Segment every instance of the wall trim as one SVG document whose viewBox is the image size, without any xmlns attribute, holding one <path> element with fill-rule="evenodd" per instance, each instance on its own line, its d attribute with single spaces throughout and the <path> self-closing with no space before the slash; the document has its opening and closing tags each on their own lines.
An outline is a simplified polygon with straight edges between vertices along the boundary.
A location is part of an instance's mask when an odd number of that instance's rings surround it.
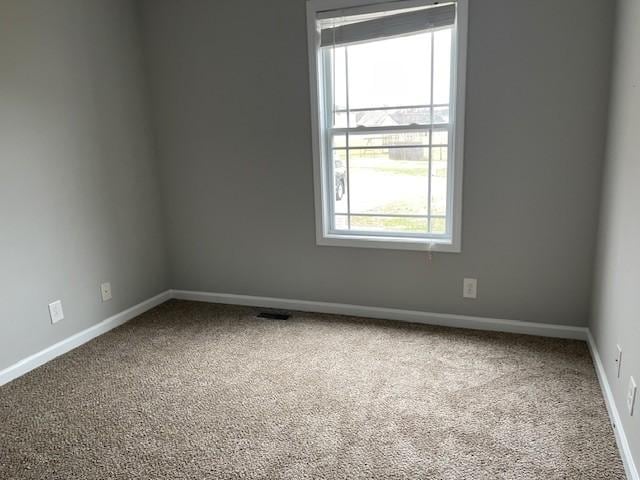
<svg viewBox="0 0 640 480">
<path fill-rule="evenodd" d="M 185 300 L 292 310 L 394 320 L 422 324 L 544 336 L 570 339 L 587 340 L 588 330 L 584 327 L 569 326 L 461 315 L 336 303 L 221 293 L 179 290 L 167 290 L 159 294 L 131 307 L 63 340 L 19 361 L 0 371 L 0 386 L 9 382 L 69 351 L 121 325 L 156 306 L 172 298 Z"/>
<path fill-rule="evenodd" d="M 636 467 L 631 449 L 627 439 L 618 409 L 616 405 L 614 396 L 609 383 L 603 363 L 599 354 L 595 340 L 590 330 L 587 330 L 587 343 L 592 356 L 596 372 L 601 388 L 605 402 L 615 435 L 617 445 L 622 458 L 628 480 L 640 480 L 640 476 Z"/>
<path fill-rule="evenodd" d="M 67 352 L 115 328 L 158 305 L 165 302 L 171 298 L 171 291 L 167 290 L 159 294 L 133 306 L 102 321 L 57 343 L 46 348 L 0 371 L 0 386 L 1 386 L 17 378 Z"/>
<path fill-rule="evenodd" d="M 582 340 L 587 342 L 594 364 L 610 419 L 612 423 L 618 448 L 629 480 L 640 480 L 638 473 L 609 382 L 594 339 L 588 328 L 512 320 L 387 308 L 325 302 L 221 293 L 179 290 L 167 290 L 159 294 L 131 307 L 32 355 L 0 371 L 0 386 L 9 382 L 69 351 L 125 323 L 139 315 L 171 299 L 282 309 L 394 320 L 422 324 L 513 333 Z"/>
<path fill-rule="evenodd" d="M 172 290 L 172 298 L 186 300 L 206 302 L 292 310 L 395 320 L 413 323 L 514 333 L 571 339 L 587 340 L 587 327 L 579 327 L 472 316 L 428 312 L 336 303 L 233 294 L 178 290 Z"/>
</svg>

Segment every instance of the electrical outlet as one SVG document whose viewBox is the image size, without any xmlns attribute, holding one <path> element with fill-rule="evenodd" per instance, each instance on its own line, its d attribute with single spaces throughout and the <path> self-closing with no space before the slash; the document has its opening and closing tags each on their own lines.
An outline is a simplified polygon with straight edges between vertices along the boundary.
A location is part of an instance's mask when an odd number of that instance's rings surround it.
<svg viewBox="0 0 640 480">
<path fill-rule="evenodd" d="M 637 388 L 634 378 L 630 377 L 629 385 L 628 389 L 627 398 L 627 405 L 629 413 L 631 416 L 634 414 L 634 410 L 636 398 Z"/>
<path fill-rule="evenodd" d="M 102 301 L 104 302 L 109 300 L 112 299 L 112 295 L 111 286 L 110 282 L 106 282 L 101 284 L 101 289 Z"/>
<path fill-rule="evenodd" d="M 51 323 L 54 324 L 64 319 L 64 315 L 61 301 L 59 300 L 49 304 L 49 311 L 51 319 Z"/>
<path fill-rule="evenodd" d="M 470 298 L 474 299 L 477 298 L 477 279 L 471 278 L 464 278 L 463 283 L 463 298 Z"/>
<path fill-rule="evenodd" d="M 616 350 L 617 354 L 615 359 L 617 371 L 617 378 L 620 378 L 621 372 L 622 353 L 622 349 L 620 345 L 616 345 Z"/>
</svg>

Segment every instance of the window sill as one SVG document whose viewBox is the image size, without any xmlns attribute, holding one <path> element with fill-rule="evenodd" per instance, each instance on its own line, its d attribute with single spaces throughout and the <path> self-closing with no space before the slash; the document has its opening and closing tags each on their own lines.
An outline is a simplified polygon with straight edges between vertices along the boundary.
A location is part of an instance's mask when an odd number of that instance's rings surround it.
<svg viewBox="0 0 640 480">
<path fill-rule="evenodd" d="M 331 234 L 317 237 L 317 245 L 322 246 L 335 246 L 348 247 L 371 248 L 418 251 L 445 252 L 450 253 L 461 253 L 460 245 L 455 243 L 450 239 L 421 239 L 401 237 L 375 236 L 364 236 L 342 235 Z"/>
</svg>

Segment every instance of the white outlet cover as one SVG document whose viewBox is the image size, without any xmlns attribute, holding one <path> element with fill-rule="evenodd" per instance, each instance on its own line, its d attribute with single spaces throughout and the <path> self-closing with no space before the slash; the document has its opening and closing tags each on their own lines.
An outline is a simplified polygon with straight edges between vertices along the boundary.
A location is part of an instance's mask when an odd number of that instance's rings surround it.
<svg viewBox="0 0 640 480">
<path fill-rule="evenodd" d="M 463 298 L 470 298 L 474 299 L 477 298 L 477 279 L 473 278 L 464 278 L 463 283 Z"/>
<path fill-rule="evenodd" d="M 112 299 L 112 295 L 111 286 L 110 282 L 106 282 L 101 284 L 101 290 L 102 300 L 103 302 Z"/>
<path fill-rule="evenodd" d="M 51 323 L 54 324 L 64 319 L 64 315 L 62 306 L 62 302 L 59 300 L 49 304 L 49 311 L 51 319 Z"/>
<path fill-rule="evenodd" d="M 630 376 L 629 386 L 627 396 L 627 405 L 630 415 L 633 416 L 634 412 L 635 405 L 637 393 L 637 387 L 634 378 Z"/>
<path fill-rule="evenodd" d="M 617 378 L 620 378 L 621 374 L 622 353 L 622 349 L 620 345 L 616 345 L 616 349 L 617 355 L 616 359 L 617 373 Z"/>
</svg>

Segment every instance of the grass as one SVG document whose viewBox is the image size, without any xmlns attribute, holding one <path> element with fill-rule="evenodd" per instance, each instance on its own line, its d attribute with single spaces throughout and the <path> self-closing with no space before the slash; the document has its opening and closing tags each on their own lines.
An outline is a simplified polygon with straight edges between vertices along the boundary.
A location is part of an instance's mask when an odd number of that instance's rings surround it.
<svg viewBox="0 0 640 480">
<path fill-rule="evenodd" d="M 403 166 L 379 165 L 378 166 L 364 167 L 360 168 L 369 168 L 381 173 L 397 175 L 416 176 L 422 176 L 426 177 L 428 174 L 428 167 L 426 166 L 422 167 L 418 166 L 408 168 Z"/>
<path fill-rule="evenodd" d="M 430 226 L 427 218 L 377 217 L 351 216 L 351 227 L 354 229 L 419 233 L 444 233 L 445 229 L 444 219 L 432 219 Z M 361 158 L 354 158 L 350 168 L 354 170 L 358 170 L 365 175 L 379 174 L 384 175 L 422 177 L 426 180 L 429 174 L 428 163 L 420 161 L 406 160 L 393 160 L 378 158 Z M 375 202 L 375 196 L 362 212 L 377 215 L 391 214 L 396 215 L 425 215 L 427 209 L 426 191 L 417 193 L 404 191 L 404 199 L 384 202 Z M 442 162 L 434 162 L 434 176 L 446 177 L 446 167 L 442 168 Z M 412 184 L 422 180 L 411 180 Z M 395 184 L 401 180 L 397 179 Z"/>
<path fill-rule="evenodd" d="M 381 205 L 377 205 L 363 213 L 391 214 L 426 215 L 426 204 L 424 205 L 419 201 L 412 202 L 407 200 L 397 200 L 399 201 L 388 202 Z"/>
<path fill-rule="evenodd" d="M 431 220 L 431 230 L 428 230 L 427 219 L 418 218 L 380 217 L 373 217 L 351 216 L 351 228 L 367 230 L 372 229 L 386 231 L 411 232 L 420 233 L 445 233 L 445 224 L 444 219 L 438 218 Z"/>
<path fill-rule="evenodd" d="M 354 158 L 351 167 L 353 169 L 361 169 L 383 174 L 414 176 L 428 176 L 428 163 L 422 161 L 392 160 L 377 158 Z"/>
<path fill-rule="evenodd" d="M 351 169 L 355 170 L 359 169 L 384 174 L 411 176 L 422 176 L 427 177 L 429 173 L 428 163 L 423 161 L 401 160 L 391 160 L 375 158 L 357 158 L 352 161 Z M 446 177 L 446 164 L 442 166 L 443 162 L 434 161 L 432 166 L 433 170 L 432 174 L 436 177 Z"/>
<path fill-rule="evenodd" d="M 388 231 L 414 232 L 419 233 L 423 233 L 427 231 L 427 219 L 411 218 L 398 218 L 394 217 L 390 218 L 380 217 L 367 217 L 351 216 L 351 228 L 367 230 L 372 229 Z"/>
</svg>

